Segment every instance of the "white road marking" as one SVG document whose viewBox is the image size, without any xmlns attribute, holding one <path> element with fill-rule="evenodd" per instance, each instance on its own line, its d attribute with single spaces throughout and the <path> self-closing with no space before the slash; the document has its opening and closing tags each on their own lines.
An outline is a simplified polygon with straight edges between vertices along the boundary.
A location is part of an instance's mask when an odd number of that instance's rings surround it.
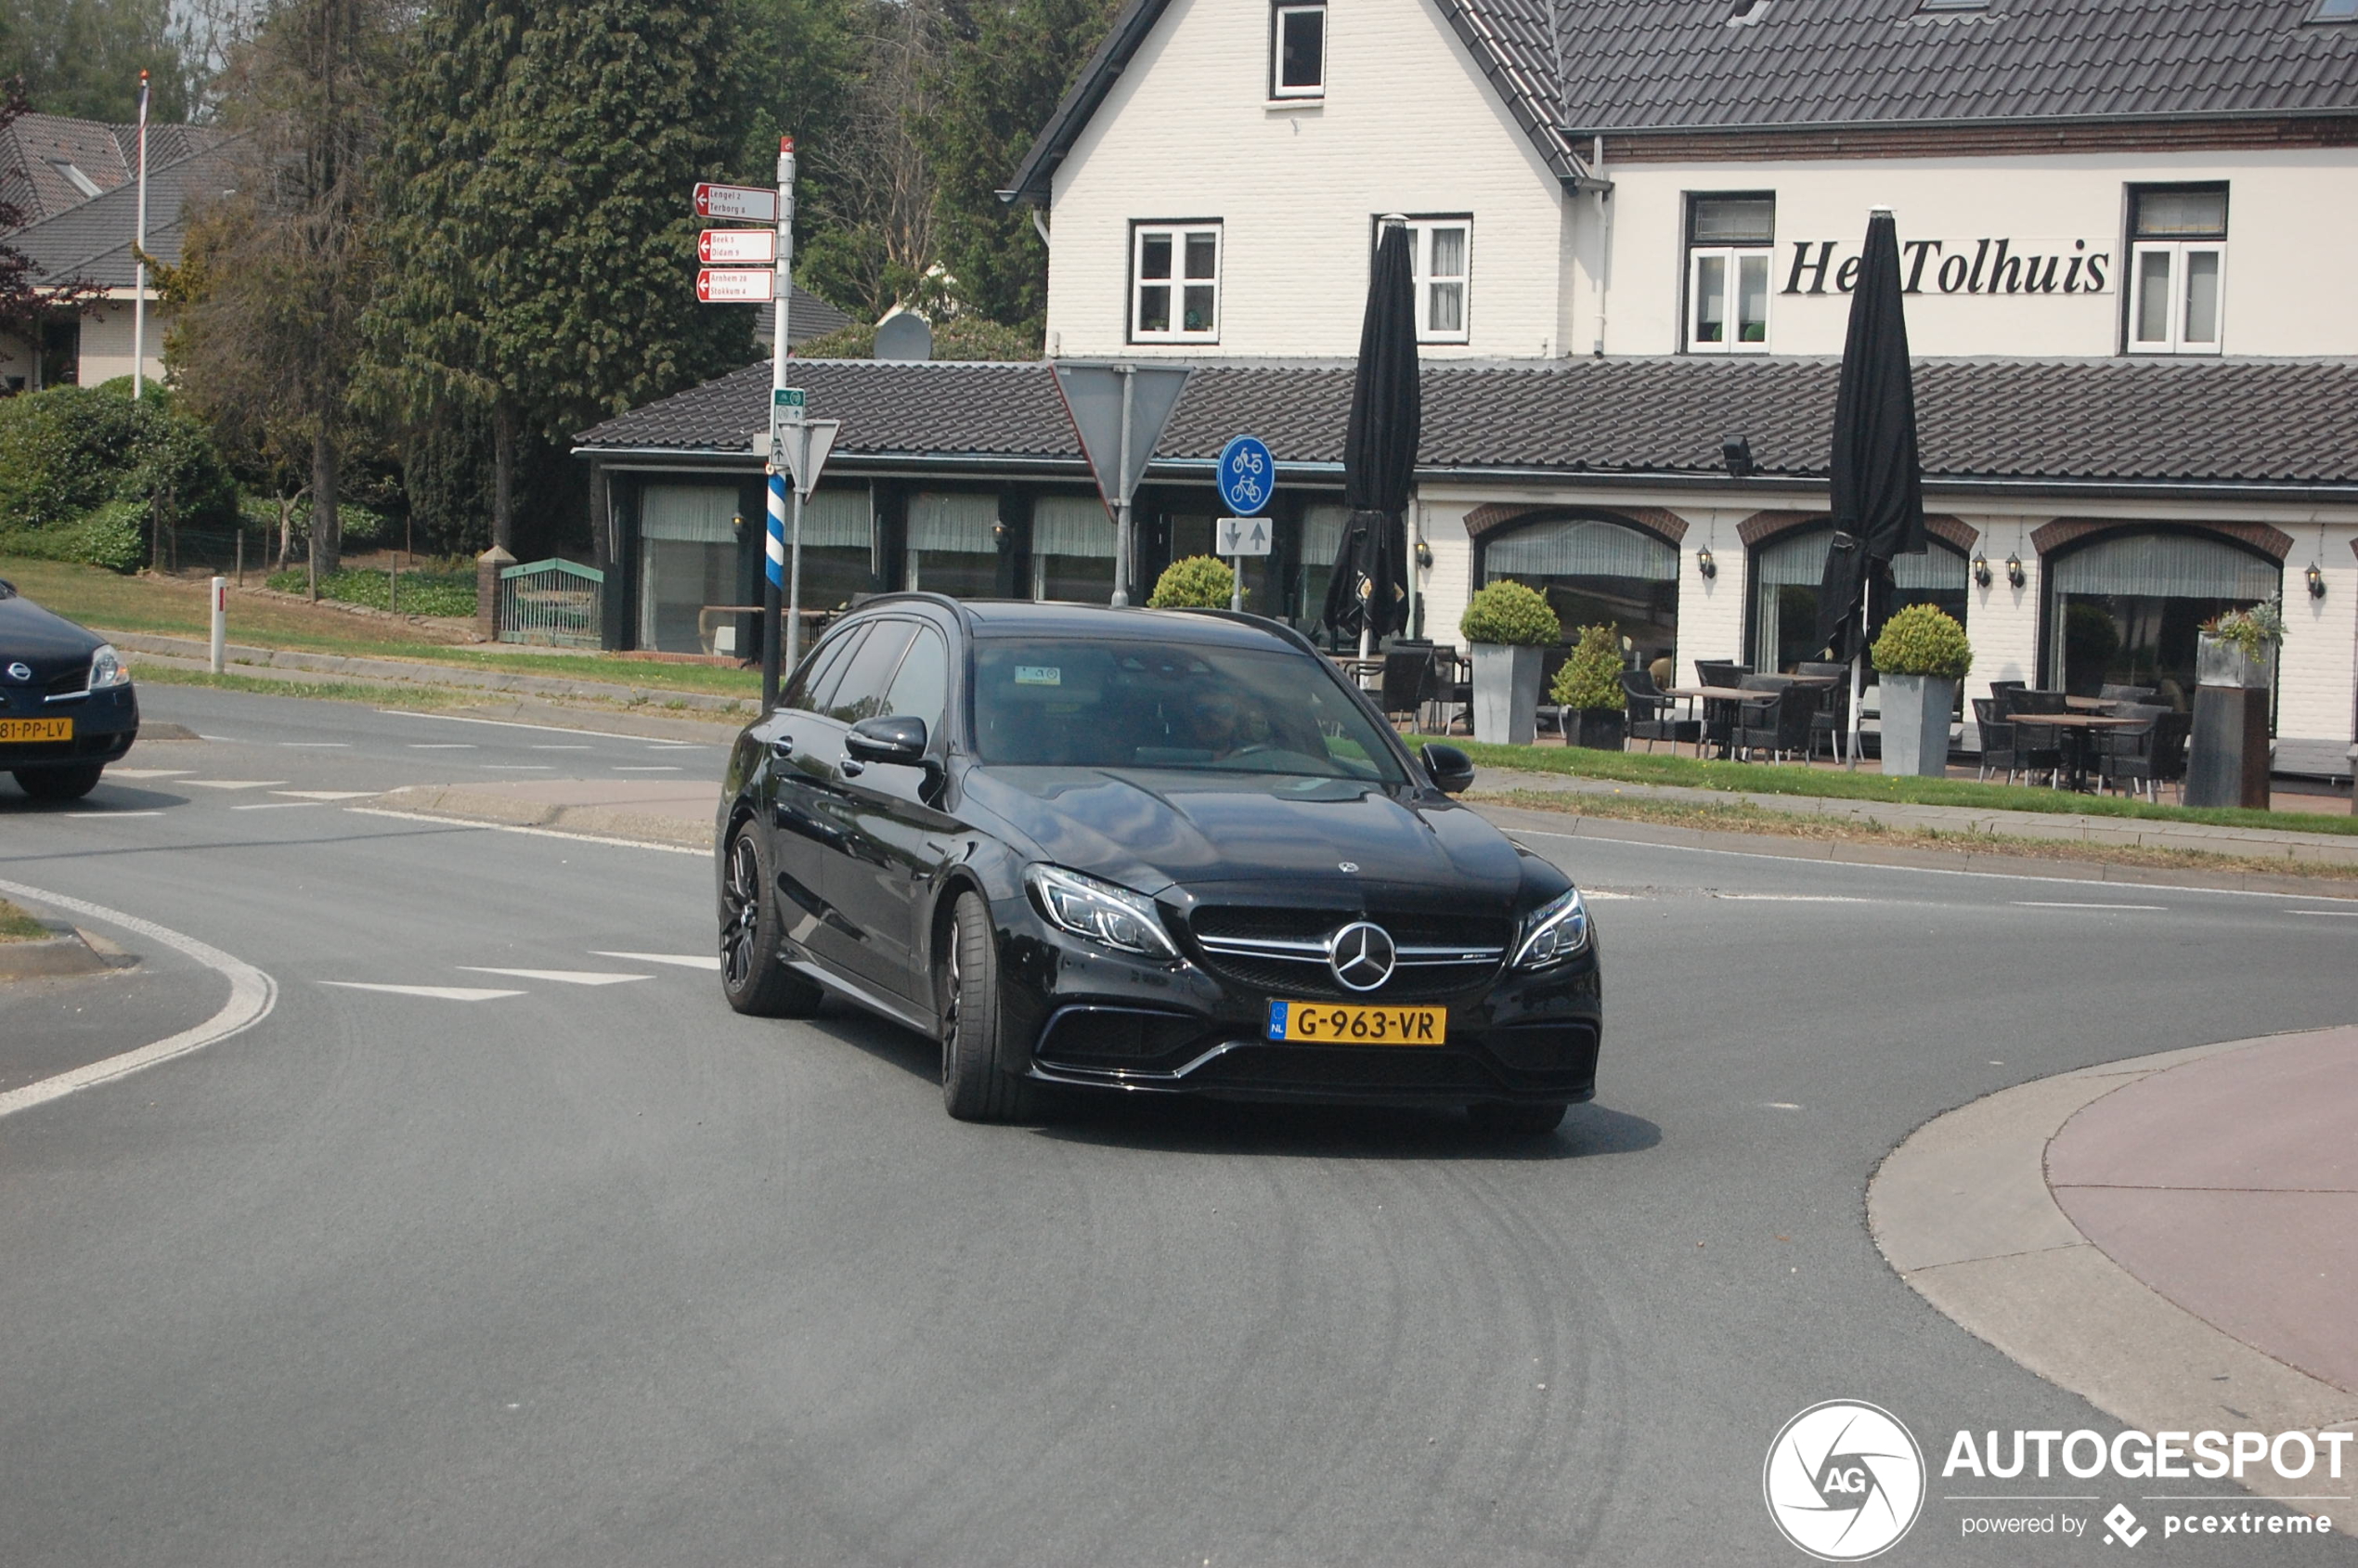
<svg viewBox="0 0 2358 1568">
<path fill-rule="evenodd" d="M 408 749 L 478 749 L 479 747 L 472 743 L 408 743 Z"/>
<path fill-rule="evenodd" d="M 1783 1102 L 1767 1102 L 1767 1108 L 1783 1110 L 1799 1110 L 1804 1108 L 1796 1103 Z"/>
<path fill-rule="evenodd" d="M 535 744 L 528 748 L 546 751 L 590 751 L 595 748 L 587 745 L 566 744 L 559 745 Z"/>
<path fill-rule="evenodd" d="M 244 804 L 231 807 L 232 810 L 241 810 L 307 808 L 323 804 L 319 801 L 294 799 L 287 800 Z"/>
<path fill-rule="evenodd" d="M 685 770 L 676 765 L 615 765 L 612 771 L 680 771 Z"/>
<path fill-rule="evenodd" d="M 1585 888 L 1581 889 L 1585 901 L 1627 901 L 1639 899 L 1641 895 Z"/>
<path fill-rule="evenodd" d="M 646 737 L 621 732 L 516 721 L 498 720 L 464 716 L 395 709 L 377 709 L 383 716 L 432 721 L 462 723 L 532 730 L 541 732 L 568 733 L 611 740 L 641 740 Z"/>
<path fill-rule="evenodd" d="M 361 807 L 344 807 L 348 812 L 430 823 L 446 828 L 478 829 L 633 849 L 656 850 L 709 859 L 714 851 L 709 849 L 528 826 L 442 817 L 425 813 Z"/>
<path fill-rule="evenodd" d="M 119 811 L 115 810 L 79 811 L 66 813 L 70 818 L 87 819 L 150 817 L 159 817 L 164 813 L 159 810 Z"/>
<path fill-rule="evenodd" d="M 239 744 L 238 738 L 208 734 L 200 734 L 199 739 L 211 742 L 232 744 Z"/>
<path fill-rule="evenodd" d="M 2297 915 L 2313 915 L 2341 917 L 2358 917 L 2358 909 L 2349 910 L 2327 910 L 2303 909 L 2286 911 L 2285 913 Z"/>
<path fill-rule="evenodd" d="M 330 748 L 349 749 L 352 743 L 277 743 L 281 748 L 293 749 L 326 749 Z"/>
<path fill-rule="evenodd" d="M 2166 912 L 2168 906 L 2110 902 L 2062 901 L 2012 901 L 2015 907 L 2086 910 L 2111 910 L 2150 912 Z"/>
<path fill-rule="evenodd" d="M 652 978 L 649 975 L 592 971 L 553 970 L 467 965 L 460 965 L 461 970 L 551 982 L 590 986 L 602 986 Z"/>
<path fill-rule="evenodd" d="M 281 789 L 272 793 L 309 801 L 334 801 L 352 798 L 369 797 L 379 792 L 369 791 L 306 790 L 291 790 Z"/>
<path fill-rule="evenodd" d="M 420 986 L 327 980 L 318 983 L 331 987 L 461 1002 L 478 1002 L 527 994 L 524 991 L 452 987 Z"/>
<path fill-rule="evenodd" d="M 192 1028 L 149 1044 L 0 1094 L 0 1118 L 94 1085 L 106 1082 L 227 1039 L 266 1017 L 274 1007 L 279 989 L 271 976 L 204 942 L 149 921 L 101 906 L 11 882 L 0 880 L 0 892 L 81 914 L 125 929 L 172 948 L 228 978 L 231 993 L 215 1015 Z"/>
<path fill-rule="evenodd" d="M 485 771 L 552 771 L 551 765 L 482 764 Z"/>
<path fill-rule="evenodd" d="M 190 773 L 193 770 L 149 769 L 127 769 L 117 766 L 106 769 L 106 776 L 110 778 L 146 779 L 181 777 Z"/>
<path fill-rule="evenodd" d="M 595 951 L 592 955 L 613 957 L 637 962 L 659 964 L 718 972 L 721 967 L 720 958 L 712 955 Z"/>
<path fill-rule="evenodd" d="M 1747 893 L 1715 892 L 1708 895 L 1716 899 L 1733 901 L 1760 901 L 1799 903 L 1874 903 L 1891 901 L 1851 896 Z"/>
<path fill-rule="evenodd" d="M 286 784 L 290 781 L 279 780 L 221 780 L 190 778 L 184 782 L 188 785 L 225 790 L 240 790 L 257 788 L 269 788 Z"/>
</svg>

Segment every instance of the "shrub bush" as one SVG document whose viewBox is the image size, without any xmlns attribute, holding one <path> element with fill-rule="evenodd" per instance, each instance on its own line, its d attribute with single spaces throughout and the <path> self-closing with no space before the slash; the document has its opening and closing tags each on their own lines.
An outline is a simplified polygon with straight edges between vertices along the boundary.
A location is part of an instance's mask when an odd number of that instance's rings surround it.
<svg viewBox="0 0 2358 1568">
<path fill-rule="evenodd" d="M 1560 619 L 1542 595 L 1528 586 L 1505 578 L 1476 591 L 1460 619 L 1460 629 L 1470 643 L 1546 646 L 1558 642 L 1562 633 Z"/>
<path fill-rule="evenodd" d="M 167 498 L 181 525 L 228 527 L 236 517 L 236 493 L 226 461 L 202 424 L 176 410 L 166 389 L 151 388 L 135 403 L 126 379 L 94 387 L 66 386 L 0 399 L 0 531 L 16 534 L 74 523 L 110 501 L 145 503 Z"/>
<path fill-rule="evenodd" d="M 1955 619 L 1933 604 L 1922 603 L 1906 607 L 1889 618 L 1870 651 L 1874 668 L 1885 674 L 1959 680 L 1971 670 L 1974 656 L 1964 630 Z"/>
<path fill-rule="evenodd" d="M 147 559 L 148 507 L 136 502 L 115 501 L 103 504 L 71 523 L 0 534 L 0 553 L 48 560 L 95 564 L 124 574 L 136 570 Z"/>
<path fill-rule="evenodd" d="M 1587 626 L 1579 629 L 1575 649 L 1558 672 L 1548 695 L 1556 704 L 1580 711 L 1622 710 L 1626 699 L 1620 680 L 1623 667 L 1620 635 L 1616 624 Z"/>
<path fill-rule="evenodd" d="M 380 609 L 396 608 L 400 614 L 444 616 L 473 616 L 477 609 L 476 577 L 473 572 L 403 572 L 400 576 L 397 607 L 392 603 L 388 575 L 383 571 L 341 570 L 320 579 L 320 598 Z M 280 592 L 308 593 L 307 571 L 295 568 L 269 575 L 264 586 Z"/>
<path fill-rule="evenodd" d="M 1197 556 L 1175 561 L 1161 574 L 1148 601 L 1149 608 L 1193 607 L 1226 609 L 1229 605 L 1235 580 L 1230 566 L 1214 556 Z"/>
<path fill-rule="evenodd" d="M 2270 644 L 2281 642 L 2286 631 L 2279 597 L 2274 597 L 2248 610 L 2229 610 L 2202 624 L 2201 631 L 2218 641 L 2235 646 L 2248 660 L 2260 661 L 2266 659 Z"/>
</svg>

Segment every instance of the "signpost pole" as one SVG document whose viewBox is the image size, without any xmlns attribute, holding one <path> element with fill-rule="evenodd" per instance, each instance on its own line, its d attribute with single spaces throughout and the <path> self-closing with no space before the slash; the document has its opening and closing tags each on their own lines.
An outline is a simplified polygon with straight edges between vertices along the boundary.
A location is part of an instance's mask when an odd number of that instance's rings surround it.
<svg viewBox="0 0 2358 1568">
<path fill-rule="evenodd" d="M 780 620 L 788 550 L 785 496 L 786 455 L 779 450 L 772 416 L 773 434 L 766 468 L 768 495 L 763 601 L 761 709 L 765 715 L 776 708 L 781 670 Z M 792 136 L 782 136 L 777 163 L 777 228 L 772 344 L 772 395 L 786 387 L 789 332 L 792 226 L 796 161 Z M 790 669 L 797 654 L 798 605 L 789 602 L 784 606 L 787 622 L 784 665 Z M 798 556 L 799 505 L 795 505 L 794 546 Z"/>
<path fill-rule="evenodd" d="M 1129 476 L 1134 396 L 1134 368 L 1125 364 L 1119 367 L 1121 382 L 1121 415 L 1117 472 L 1117 567 L 1115 583 L 1110 605 L 1122 608 L 1131 603 L 1130 584 L 1134 568 L 1134 526 Z"/>
</svg>

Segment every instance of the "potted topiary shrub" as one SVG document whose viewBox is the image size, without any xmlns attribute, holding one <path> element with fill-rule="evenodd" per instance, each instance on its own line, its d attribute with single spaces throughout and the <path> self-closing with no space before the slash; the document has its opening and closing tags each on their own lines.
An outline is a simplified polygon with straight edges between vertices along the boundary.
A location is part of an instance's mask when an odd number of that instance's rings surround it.
<svg viewBox="0 0 2358 1568">
<path fill-rule="evenodd" d="M 1505 578 L 1476 591 L 1460 619 L 1460 630 L 1471 648 L 1475 739 L 1489 744 L 1528 745 L 1535 739 L 1543 648 L 1559 642 L 1561 624 L 1545 598 L 1531 587 Z"/>
<path fill-rule="evenodd" d="M 1623 750 L 1626 732 L 1626 693 L 1621 681 L 1623 665 L 1617 624 L 1586 626 L 1578 630 L 1575 649 L 1558 672 L 1548 695 L 1560 707 L 1561 722 L 1567 745 L 1613 751 Z"/>
<path fill-rule="evenodd" d="M 1963 627 L 1951 616 L 1932 604 L 1915 604 L 1890 616 L 1869 654 L 1880 677 L 1883 771 L 1887 775 L 1944 776 L 1947 763 L 1950 718 L 1955 705 L 1957 684 L 1970 669 L 1974 656 Z"/>
<path fill-rule="evenodd" d="M 1150 608 L 1229 608 L 1236 581 L 1229 564 L 1212 556 L 1195 556 L 1175 561 L 1161 574 L 1147 602 Z"/>
</svg>

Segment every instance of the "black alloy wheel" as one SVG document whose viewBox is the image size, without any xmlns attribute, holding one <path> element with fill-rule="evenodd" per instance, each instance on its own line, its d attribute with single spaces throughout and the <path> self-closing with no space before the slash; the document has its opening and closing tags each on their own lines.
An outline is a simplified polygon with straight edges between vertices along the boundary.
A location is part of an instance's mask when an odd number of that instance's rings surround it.
<svg viewBox="0 0 2358 1568">
<path fill-rule="evenodd" d="M 1562 1103 L 1494 1102 L 1472 1103 L 1466 1109 L 1476 1131 L 1494 1135 L 1515 1136 L 1535 1136 L 1553 1133 L 1562 1121 L 1569 1108 Z"/>
<path fill-rule="evenodd" d="M 77 799 L 88 794 L 99 783 L 104 764 L 88 764 L 71 767 L 17 770 L 14 773 L 15 780 L 27 795 L 36 799 L 59 801 Z"/>
<path fill-rule="evenodd" d="M 945 1106 L 952 1118 L 974 1121 L 1004 1121 L 1031 1117 L 1039 1100 L 1035 1084 L 1006 1070 L 1004 1065 L 1007 1027 L 989 909 L 980 896 L 969 891 L 957 897 L 939 972 L 942 1017 L 942 1084 Z"/>
<path fill-rule="evenodd" d="M 820 986 L 791 970 L 778 956 L 780 924 L 766 849 L 753 823 L 742 824 L 730 841 L 724 868 L 719 943 L 724 995 L 733 1010 L 749 1016 L 800 1018 L 814 1016 L 824 994 Z"/>
</svg>

